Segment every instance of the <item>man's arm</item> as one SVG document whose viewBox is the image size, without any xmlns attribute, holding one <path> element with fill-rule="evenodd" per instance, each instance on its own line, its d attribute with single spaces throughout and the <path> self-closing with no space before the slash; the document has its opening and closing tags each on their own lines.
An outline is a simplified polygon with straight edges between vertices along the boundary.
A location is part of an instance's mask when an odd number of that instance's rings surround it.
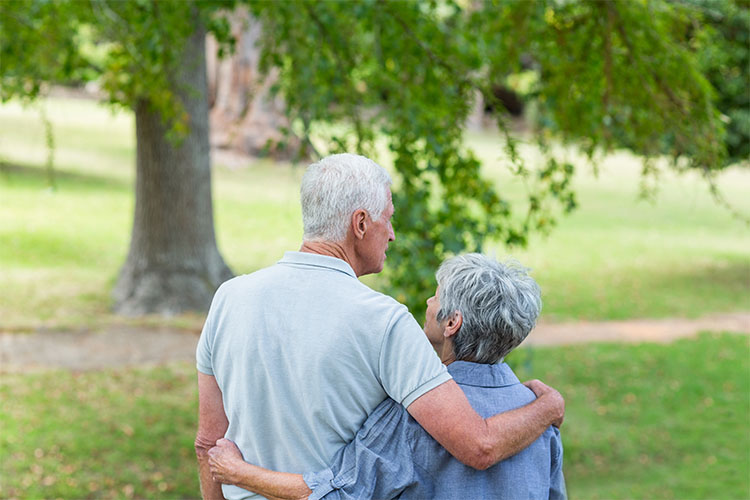
<svg viewBox="0 0 750 500">
<path fill-rule="evenodd" d="M 216 443 L 219 439 L 223 438 L 228 427 L 228 421 L 223 408 L 222 395 L 214 376 L 198 372 L 199 404 L 199 421 L 197 434 L 195 442 L 195 449 L 198 461 L 200 483 L 202 495 L 205 500 L 223 499 L 221 483 L 213 481 L 208 462 L 208 452 Z"/>
<path fill-rule="evenodd" d="M 498 462 L 515 454 L 524 449 L 540 436 L 549 425 L 561 425 L 564 414 L 564 400 L 557 391 L 537 381 L 531 381 L 526 384 L 537 396 L 537 400 L 523 407 L 484 419 L 478 415 L 470 405 L 464 393 L 452 379 L 418 397 L 407 409 L 414 419 L 454 457 L 466 465 L 481 470 L 486 469 Z"/>
</svg>

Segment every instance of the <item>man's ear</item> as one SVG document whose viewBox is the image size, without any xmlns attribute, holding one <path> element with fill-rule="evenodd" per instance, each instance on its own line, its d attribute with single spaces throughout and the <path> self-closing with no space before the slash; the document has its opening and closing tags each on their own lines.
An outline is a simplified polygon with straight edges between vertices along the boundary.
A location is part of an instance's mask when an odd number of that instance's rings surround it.
<svg viewBox="0 0 750 500">
<path fill-rule="evenodd" d="M 367 229 L 367 224 L 368 214 L 366 210 L 362 209 L 359 209 L 352 212 L 351 223 L 352 232 L 355 238 L 359 240 L 363 239 Z"/>
<path fill-rule="evenodd" d="M 461 329 L 463 319 L 462 315 L 460 311 L 455 311 L 453 315 L 449 318 L 448 318 L 445 326 L 443 335 L 447 338 L 454 336 Z"/>
</svg>

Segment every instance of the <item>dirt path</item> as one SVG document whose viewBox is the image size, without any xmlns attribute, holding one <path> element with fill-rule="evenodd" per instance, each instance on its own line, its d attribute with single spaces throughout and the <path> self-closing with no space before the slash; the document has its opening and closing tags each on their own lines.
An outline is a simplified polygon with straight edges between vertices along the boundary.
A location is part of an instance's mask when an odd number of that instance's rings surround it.
<svg viewBox="0 0 750 500">
<path fill-rule="evenodd" d="M 200 332 L 167 328 L 147 328 L 127 326 L 112 326 L 102 330 L 60 331 L 40 331 L 30 334 L 8 333 L 0 332 L 0 372 L 11 373 L 40 371 L 61 368 L 82 371 L 124 366 L 155 365 L 173 361 L 192 361 Z M 671 342 L 680 338 L 693 336 L 702 331 L 726 331 L 750 334 L 750 312 L 708 316 L 697 319 L 667 319 L 600 322 L 540 323 L 523 345 L 534 346 L 572 344 L 590 342 Z"/>
<path fill-rule="evenodd" d="M 592 342 L 623 342 L 630 343 L 647 342 L 668 343 L 681 338 L 694 336 L 703 331 L 721 332 L 725 331 L 737 333 L 750 334 L 750 312 L 706 316 L 698 319 L 671 318 L 665 319 L 642 319 L 622 321 L 554 323 L 540 322 L 524 343 L 531 345 L 559 345 Z"/>
</svg>

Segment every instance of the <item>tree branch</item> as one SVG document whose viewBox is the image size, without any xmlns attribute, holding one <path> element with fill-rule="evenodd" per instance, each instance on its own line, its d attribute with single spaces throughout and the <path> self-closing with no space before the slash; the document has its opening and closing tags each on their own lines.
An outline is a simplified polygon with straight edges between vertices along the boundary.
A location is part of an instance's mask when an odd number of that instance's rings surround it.
<svg viewBox="0 0 750 500">
<path fill-rule="evenodd" d="M 610 15 L 616 20 L 615 24 L 622 40 L 626 47 L 628 58 L 633 66 L 637 67 L 637 62 L 634 55 L 635 51 L 627 33 L 624 28 L 623 22 L 614 2 L 609 1 L 604 3 L 608 11 L 608 15 Z M 663 92 L 676 108 L 682 113 L 686 113 L 686 106 L 672 91 L 663 81 L 661 77 L 656 73 L 647 64 L 646 67 L 649 75 L 657 85 L 659 89 Z"/>
</svg>

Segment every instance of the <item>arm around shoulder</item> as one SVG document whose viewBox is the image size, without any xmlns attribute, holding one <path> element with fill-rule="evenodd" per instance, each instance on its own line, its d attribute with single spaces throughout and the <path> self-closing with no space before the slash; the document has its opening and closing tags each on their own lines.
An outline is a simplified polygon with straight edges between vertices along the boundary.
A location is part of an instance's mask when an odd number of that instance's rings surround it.
<svg viewBox="0 0 750 500">
<path fill-rule="evenodd" d="M 558 421 L 561 423 L 564 412 L 564 403 L 559 393 L 550 388 L 535 401 L 523 407 L 484 419 L 474 411 L 460 387 L 452 379 L 427 392 L 412 403 L 407 409 L 426 431 L 460 462 L 479 470 L 483 470 L 523 450 L 541 435 L 548 426 Z"/>
</svg>

